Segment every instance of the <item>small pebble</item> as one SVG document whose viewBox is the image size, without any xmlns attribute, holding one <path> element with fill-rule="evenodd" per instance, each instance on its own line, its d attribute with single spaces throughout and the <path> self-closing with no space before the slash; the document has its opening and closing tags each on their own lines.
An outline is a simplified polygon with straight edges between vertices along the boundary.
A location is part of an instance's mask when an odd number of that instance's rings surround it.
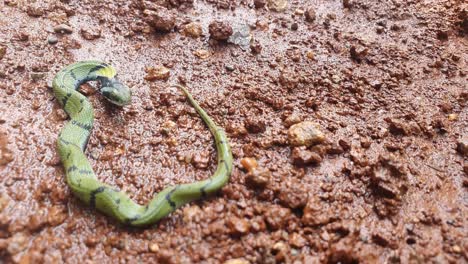
<svg viewBox="0 0 468 264">
<path fill-rule="evenodd" d="M 308 51 L 306 52 L 306 56 L 309 60 L 313 60 L 315 57 L 314 52 L 312 51 Z"/>
<path fill-rule="evenodd" d="M 33 81 L 37 81 L 40 80 L 44 78 L 46 74 L 45 72 L 32 72 L 30 73 L 30 77 Z"/>
<path fill-rule="evenodd" d="M 98 28 L 94 28 L 92 29 L 88 28 L 84 28 L 80 30 L 80 34 L 84 39 L 89 40 L 93 40 L 97 39 L 101 37 L 101 30 Z"/>
<path fill-rule="evenodd" d="M 458 140 L 457 145 L 457 150 L 460 154 L 464 156 L 468 156 L 468 137 L 465 136 Z"/>
<path fill-rule="evenodd" d="M 462 251 L 462 250 L 460 246 L 456 245 L 455 244 L 452 248 L 453 252 L 458 254 L 463 252 Z"/>
<path fill-rule="evenodd" d="M 453 113 L 448 115 L 448 120 L 450 121 L 454 121 L 458 120 L 458 115 Z"/>
<path fill-rule="evenodd" d="M 3 59 L 4 56 L 6 55 L 7 47 L 5 46 L 0 45 L 0 60 Z"/>
<path fill-rule="evenodd" d="M 226 70 L 230 71 L 234 71 L 235 70 L 234 66 L 230 65 L 231 64 L 226 64 L 225 67 Z"/>
<path fill-rule="evenodd" d="M 264 216 L 268 226 L 271 230 L 276 230 L 284 228 L 292 214 L 291 210 L 289 208 L 285 208 L 280 206 L 270 206 L 265 213 Z"/>
<path fill-rule="evenodd" d="M 287 252 L 288 248 L 287 244 L 283 242 L 280 241 L 280 242 L 275 243 L 272 248 L 273 250 L 273 252 Z"/>
<path fill-rule="evenodd" d="M 227 41 L 232 34 L 233 34 L 233 30 L 231 26 L 226 22 L 222 21 L 215 21 L 209 24 L 209 28 L 210 38 L 220 41 Z"/>
<path fill-rule="evenodd" d="M 314 8 L 310 7 L 305 11 L 305 20 L 310 23 L 315 21 L 316 17 L 316 13 Z"/>
<path fill-rule="evenodd" d="M 283 122 L 286 127 L 289 127 L 293 125 L 301 122 L 302 120 L 302 116 L 297 113 L 293 113 L 287 117 Z"/>
<path fill-rule="evenodd" d="M 348 8 L 348 9 L 352 8 L 353 4 L 351 0 L 342 0 L 343 6 L 344 8 Z"/>
<path fill-rule="evenodd" d="M 247 130 L 251 133 L 261 133 L 266 131 L 266 125 L 264 120 L 257 118 L 253 117 L 249 117 L 245 120 L 244 124 Z"/>
<path fill-rule="evenodd" d="M 172 31 L 172 30 L 175 26 L 176 18 L 174 14 L 172 13 L 167 9 L 163 7 L 159 7 L 158 12 L 146 9 L 143 12 L 146 17 L 145 18 L 146 22 L 157 31 L 160 32 L 164 33 Z"/>
<path fill-rule="evenodd" d="M 161 65 L 154 67 L 150 67 L 145 70 L 147 74 L 145 77 L 145 80 L 151 81 L 160 80 L 166 80 L 169 78 L 170 74 L 170 70 L 167 68 Z"/>
<path fill-rule="evenodd" d="M 300 16 L 304 15 L 305 11 L 302 9 L 298 8 L 294 11 L 295 15 L 299 15 Z"/>
<path fill-rule="evenodd" d="M 259 41 L 255 39 L 252 39 L 250 44 L 250 48 L 253 54 L 260 54 L 262 50 L 262 47 Z"/>
<path fill-rule="evenodd" d="M 298 30 L 298 23 L 292 23 L 291 26 L 291 30 L 295 31 Z"/>
<path fill-rule="evenodd" d="M 205 59 L 210 57 L 211 55 L 211 53 L 209 51 L 200 49 L 193 52 L 193 54 L 197 57 L 201 59 Z"/>
<path fill-rule="evenodd" d="M 283 187 L 280 191 L 278 198 L 280 202 L 280 203 L 289 208 L 294 209 L 299 209 L 304 208 L 307 203 L 308 197 L 308 193 L 306 192 L 301 191 L 301 189 L 297 187 L 288 187 L 290 188 Z"/>
<path fill-rule="evenodd" d="M 59 25 L 55 27 L 54 26 L 54 31 L 55 33 L 64 34 L 69 34 L 73 33 L 73 28 L 65 24 L 61 24 Z"/>
<path fill-rule="evenodd" d="M 385 29 L 385 28 L 381 26 L 377 26 L 376 28 L 376 32 L 377 34 L 381 34 L 384 33 Z"/>
<path fill-rule="evenodd" d="M 266 187 L 269 183 L 271 178 L 271 171 L 265 168 L 257 168 L 248 172 L 245 179 L 247 185 L 251 186 L 255 188 L 262 188 Z"/>
<path fill-rule="evenodd" d="M 243 167 L 249 172 L 250 172 L 254 170 L 258 167 L 258 165 L 257 161 L 253 158 L 242 158 L 240 162 Z"/>
<path fill-rule="evenodd" d="M 201 151 L 203 152 L 198 152 L 194 154 L 194 156 L 192 160 L 192 163 L 196 168 L 203 169 L 208 167 L 208 162 L 209 164 L 210 158 L 209 153 L 205 151 Z"/>
<path fill-rule="evenodd" d="M 389 124 L 388 130 L 389 132 L 395 135 L 407 135 L 410 133 L 410 129 L 407 123 L 401 120 L 397 119 L 392 119 L 390 118 L 385 121 Z"/>
<path fill-rule="evenodd" d="M 292 158 L 293 164 L 301 166 L 303 165 L 318 164 L 322 161 L 322 159 L 320 155 L 314 152 L 308 150 L 303 147 L 295 147 L 292 152 L 291 156 Z"/>
<path fill-rule="evenodd" d="M 352 59 L 358 62 L 361 62 L 366 56 L 368 52 L 368 49 L 363 47 L 361 47 L 351 46 L 350 51 L 350 55 Z"/>
<path fill-rule="evenodd" d="M 259 30 L 265 31 L 269 28 L 269 24 L 268 21 L 264 20 L 257 20 L 255 24 L 255 28 Z"/>
<path fill-rule="evenodd" d="M 15 35 L 18 40 L 21 41 L 28 41 L 30 36 L 28 32 L 21 31 L 23 32 L 19 32 Z"/>
<path fill-rule="evenodd" d="M 351 145 L 349 141 L 346 139 L 340 139 L 338 142 L 338 143 L 342 148 L 345 151 L 349 151 L 351 149 Z"/>
<path fill-rule="evenodd" d="M 372 145 L 372 141 L 368 138 L 364 138 L 360 140 L 361 147 L 368 149 L 366 148 L 368 148 Z"/>
<path fill-rule="evenodd" d="M 254 0 L 254 5 L 256 9 L 259 9 L 265 7 L 266 3 L 266 0 Z"/>
<path fill-rule="evenodd" d="M 182 33 L 187 36 L 189 36 L 193 38 L 199 38 L 202 34 L 202 28 L 200 24 L 195 22 L 192 22 L 184 26 Z"/>
<path fill-rule="evenodd" d="M 168 144 L 168 146 L 173 147 L 177 146 L 179 143 L 176 137 L 171 137 L 166 140 L 166 144 Z"/>
<path fill-rule="evenodd" d="M 248 221 L 242 218 L 234 217 L 230 217 L 227 221 L 227 226 L 230 230 L 230 233 L 236 235 L 240 235 L 248 233 L 250 228 L 250 225 Z"/>
<path fill-rule="evenodd" d="M 169 135 L 175 128 L 176 127 L 176 123 L 170 120 L 169 120 L 165 122 L 164 122 L 161 129 L 161 133 L 166 134 L 164 135 Z"/>
<path fill-rule="evenodd" d="M 87 237 L 84 242 L 87 247 L 92 247 L 96 246 L 99 242 L 99 238 L 95 235 L 91 235 Z"/>
<path fill-rule="evenodd" d="M 309 146 L 320 143 L 324 142 L 325 138 L 324 134 L 320 131 L 317 124 L 313 122 L 309 121 L 305 121 L 294 125 L 289 128 L 288 133 L 288 138 L 291 145 L 296 146 Z"/>
<path fill-rule="evenodd" d="M 159 250 L 160 249 L 158 244 L 156 243 L 151 243 L 149 246 L 149 250 L 154 253 L 158 252 Z"/>
<path fill-rule="evenodd" d="M 286 10 L 288 5 L 288 0 L 267 0 L 267 4 L 270 11 L 271 10 L 277 12 L 282 12 Z"/>
<path fill-rule="evenodd" d="M 47 40 L 48 44 L 54 45 L 54 44 L 58 43 L 58 38 L 56 36 L 52 35 L 50 36 L 49 36 Z"/>
<path fill-rule="evenodd" d="M 29 16 L 34 17 L 41 17 L 45 13 L 43 8 L 39 7 L 41 6 L 36 6 L 32 5 L 30 7 L 29 5 L 26 11 Z"/>
</svg>

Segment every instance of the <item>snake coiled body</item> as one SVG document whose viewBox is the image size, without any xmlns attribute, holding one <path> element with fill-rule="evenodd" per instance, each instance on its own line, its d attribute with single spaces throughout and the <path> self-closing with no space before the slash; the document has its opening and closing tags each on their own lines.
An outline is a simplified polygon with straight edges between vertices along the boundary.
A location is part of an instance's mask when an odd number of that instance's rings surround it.
<svg viewBox="0 0 468 264">
<path fill-rule="evenodd" d="M 121 83 L 116 77 L 116 70 L 108 64 L 98 61 L 82 61 L 67 66 L 56 75 L 53 81 L 53 90 L 56 97 L 71 120 L 63 128 L 57 140 L 59 155 L 65 170 L 67 184 L 75 195 L 85 203 L 112 217 L 123 223 L 133 226 L 143 226 L 152 224 L 171 213 L 179 207 L 194 200 L 204 197 L 217 191 L 228 182 L 232 167 L 232 156 L 228 140 L 223 129 L 219 128 L 193 98 L 186 88 L 179 85 L 174 85 L 183 91 L 188 100 L 196 110 L 207 125 L 213 135 L 216 144 L 218 165 L 214 175 L 208 179 L 192 183 L 170 186 L 157 193 L 147 205 L 140 205 L 135 202 L 125 193 L 114 187 L 104 184 L 98 180 L 84 152 L 93 127 L 94 116 L 93 107 L 84 95 L 77 91 L 80 85 L 88 81 L 97 80 L 101 82 L 100 90 L 103 96 L 111 102 L 120 106 L 130 103 L 131 94 L 129 88 Z"/>
</svg>

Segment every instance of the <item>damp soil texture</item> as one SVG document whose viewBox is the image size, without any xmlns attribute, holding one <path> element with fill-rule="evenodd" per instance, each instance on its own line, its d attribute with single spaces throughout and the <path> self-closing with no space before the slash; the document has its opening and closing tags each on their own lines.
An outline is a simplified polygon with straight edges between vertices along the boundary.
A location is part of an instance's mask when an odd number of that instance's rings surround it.
<svg viewBox="0 0 468 264">
<path fill-rule="evenodd" d="M 465 1 L 398 0 L 384 1 L 358 0 L 188 0 L 48 1 L 2 0 L 0 6 L 0 263 L 223 263 L 234 264 L 257 263 L 466 263 L 468 248 L 467 204 L 468 170 L 468 112 L 467 107 L 468 7 Z M 97 59 L 111 63 L 133 94 L 132 104 L 122 108 L 112 106 L 95 90 L 99 83 L 86 84 L 80 88 L 95 107 L 95 125 L 86 153 L 99 179 L 126 192 L 141 205 L 148 202 L 155 193 L 170 185 L 205 179 L 213 173 L 216 165 L 216 152 L 211 134 L 179 90 L 171 88 L 171 84 L 184 83 L 206 111 L 229 136 L 234 158 L 234 169 L 228 184 L 214 196 L 184 206 L 161 221 L 145 229 L 128 228 L 81 203 L 69 190 L 56 149 L 57 136 L 68 118 L 53 95 L 50 85 L 56 73 L 70 63 L 86 59 Z"/>
</svg>

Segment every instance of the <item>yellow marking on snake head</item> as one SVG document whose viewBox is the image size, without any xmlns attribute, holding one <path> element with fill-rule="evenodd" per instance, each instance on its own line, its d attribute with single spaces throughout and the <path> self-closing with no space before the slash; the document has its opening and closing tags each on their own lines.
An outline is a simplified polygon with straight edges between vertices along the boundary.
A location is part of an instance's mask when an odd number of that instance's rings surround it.
<svg viewBox="0 0 468 264">
<path fill-rule="evenodd" d="M 109 66 L 102 68 L 97 71 L 96 70 L 96 75 L 99 76 L 106 77 L 111 79 L 112 78 L 116 75 L 116 71 L 113 67 L 109 65 Z"/>
</svg>

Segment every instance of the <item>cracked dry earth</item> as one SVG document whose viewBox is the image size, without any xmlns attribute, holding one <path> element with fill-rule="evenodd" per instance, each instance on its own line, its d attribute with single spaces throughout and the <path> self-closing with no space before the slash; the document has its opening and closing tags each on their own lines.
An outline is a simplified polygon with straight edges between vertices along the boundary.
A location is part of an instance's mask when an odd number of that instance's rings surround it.
<svg viewBox="0 0 468 264">
<path fill-rule="evenodd" d="M 466 263 L 468 248 L 467 204 L 468 168 L 467 54 L 468 6 L 464 1 L 398 0 L 381 1 L 359 0 L 272 0 L 44 1 L 3 0 L 0 4 L 0 263 L 155 263 Z M 216 154 L 211 135 L 180 92 L 168 87 L 175 83 L 184 83 L 213 119 L 226 130 L 231 142 L 235 167 L 229 183 L 217 194 L 208 199 L 188 204 L 148 229 L 134 229 L 123 226 L 79 202 L 67 187 L 54 142 L 67 118 L 50 89 L 51 79 L 66 64 L 85 59 L 101 59 L 117 67 L 120 77 L 133 91 L 133 104 L 122 109 L 110 106 L 89 83 L 80 87 L 95 107 L 96 119 L 87 154 L 99 179 L 128 192 L 138 203 L 146 203 L 154 193 L 169 185 L 204 179 L 214 172 Z"/>
</svg>

